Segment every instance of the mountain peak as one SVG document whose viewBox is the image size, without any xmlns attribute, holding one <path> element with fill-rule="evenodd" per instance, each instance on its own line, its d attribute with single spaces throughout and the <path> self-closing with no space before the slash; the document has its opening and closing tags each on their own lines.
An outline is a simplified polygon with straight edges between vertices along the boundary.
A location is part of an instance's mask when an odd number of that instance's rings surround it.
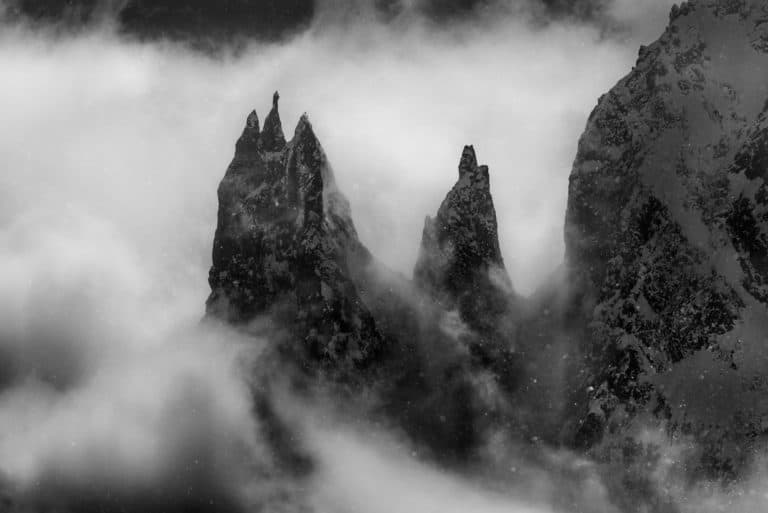
<svg viewBox="0 0 768 513">
<path fill-rule="evenodd" d="M 259 152 L 260 142 L 260 136 L 259 119 L 255 110 L 252 110 L 246 119 L 246 123 L 241 136 L 236 143 L 236 158 L 242 160 L 248 160 L 252 158 Z"/>
<path fill-rule="evenodd" d="M 508 280 L 499 244 L 496 214 L 490 190 L 487 166 L 478 166 L 473 146 L 464 146 L 459 165 L 459 179 L 444 199 L 435 218 L 426 218 L 419 257 L 414 273 L 414 279 L 419 286 L 433 295 L 450 308 L 458 302 L 462 296 L 479 291 L 498 288 L 498 276 L 503 276 L 505 284 Z M 511 290 L 511 285 L 505 288 L 505 294 Z"/>
<path fill-rule="evenodd" d="M 287 351 L 342 372 L 349 366 L 367 362 L 384 343 L 351 277 L 353 268 L 363 267 L 369 254 L 357 238 L 346 199 L 336 186 L 329 163 L 306 115 L 299 120 L 293 140 L 285 143 L 277 110 L 279 95 L 275 92 L 272 108 L 259 135 L 256 113 L 249 114 L 244 132 L 238 143 L 235 156 L 218 188 L 219 214 L 213 249 L 213 263 L 209 275 L 211 293 L 207 302 L 207 315 L 240 325 L 246 325 L 258 316 L 273 310 L 284 312 L 286 321 L 284 328 L 292 334 L 292 344 Z"/>
<path fill-rule="evenodd" d="M 258 134 L 260 125 L 258 115 L 256 110 L 252 110 L 247 118 L 246 125 L 248 128 L 255 129 Z"/>
<path fill-rule="evenodd" d="M 466 145 L 463 149 L 458 168 L 460 180 L 464 178 L 468 178 L 471 180 L 478 180 L 483 182 L 488 185 L 489 177 L 489 171 L 487 166 L 478 164 L 475 151 L 473 145 Z"/>
<path fill-rule="evenodd" d="M 265 151 L 272 152 L 280 151 L 285 148 L 286 142 L 282 127 L 278 109 L 279 94 L 276 90 L 273 96 L 272 107 L 268 115 L 265 120 L 263 131 L 261 135 L 262 146 Z"/>
<path fill-rule="evenodd" d="M 478 165 L 475 151 L 473 145 L 465 145 L 463 149 L 459 165 L 459 172 L 461 177 L 465 172 L 470 172 L 476 169 Z"/>
<path fill-rule="evenodd" d="M 305 137 L 310 136 L 316 138 L 310 121 L 308 116 L 306 112 L 301 115 L 294 132 L 294 141 L 298 141 Z"/>
</svg>

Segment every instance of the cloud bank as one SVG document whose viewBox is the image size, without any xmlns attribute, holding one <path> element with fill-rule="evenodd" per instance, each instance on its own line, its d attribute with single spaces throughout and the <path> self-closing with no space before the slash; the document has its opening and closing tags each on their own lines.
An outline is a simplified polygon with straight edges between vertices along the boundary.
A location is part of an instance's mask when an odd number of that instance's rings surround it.
<svg viewBox="0 0 768 513">
<path fill-rule="evenodd" d="M 242 493 L 255 465 L 266 464 L 268 455 L 258 443 L 244 369 L 261 348 L 257 340 L 244 340 L 233 331 L 199 325 L 199 309 L 187 301 L 192 296 L 181 281 L 163 282 L 171 269 L 144 262 L 113 225 L 73 209 L 46 210 L 41 206 L 36 213 L 27 212 L 0 230 L 0 320 L 0 353 L 3 365 L 0 374 L 0 495 L 8 494 L 21 508 L 90 511 L 115 501 L 129 512 L 162 507 L 172 511 L 190 510 L 209 500 L 227 503 Z"/>
</svg>

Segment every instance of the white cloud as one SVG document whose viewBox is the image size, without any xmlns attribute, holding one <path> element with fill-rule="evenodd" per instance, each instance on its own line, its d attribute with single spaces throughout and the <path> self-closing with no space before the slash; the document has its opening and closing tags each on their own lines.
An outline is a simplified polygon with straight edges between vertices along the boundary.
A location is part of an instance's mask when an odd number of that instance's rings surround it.
<svg viewBox="0 0 768 513">
<path fill-rule="evenodd" d="M 245 341 L 232 331 L 198 325 L 200 307 L 182 281 L 164 281 L 172 272 L 169 261 L 147 264 L 110 223 L 70 211 L 49 212 L 41 205 L 35 215 L 24 216 L 0 230 L 0 353 L 2 357 L 0 400 L 0 475 L 24 491 L 55 473 L 57 482 L 85 488 L 98 495 L 112 488 L 117 491 L 169 482 L 171 476 L 186 472 L 191 483 L 199 477 L 187 466 L 198 461 L 202 469 L 217 466 L 233 483 L 244 477 L 246 468 L 265 456 L 258 444 L 249 393 L 242 373 L 247 357 L 259 349 L 259 341 Z"/>
</svg>

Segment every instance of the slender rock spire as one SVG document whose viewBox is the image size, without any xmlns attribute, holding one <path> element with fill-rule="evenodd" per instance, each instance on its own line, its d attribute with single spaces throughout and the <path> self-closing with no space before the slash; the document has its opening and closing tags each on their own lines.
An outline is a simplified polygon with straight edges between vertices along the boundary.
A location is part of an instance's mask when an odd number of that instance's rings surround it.
<svg viewBox="0 0 768 513">
<path fill-rule="evenodd" d="M 286 146 L 286 142 L 282 128 L 278 108 L 279 93 L 276 90 L 273 96 L 273 103 L 272 108 L 265 120 L 264 124 L 264 128 L 261 135 L 262 148 L 266 151 L 273 152 L 281 151 Z"/>
<path fill-rule="evenodd" d="M 260 130 L 258 115 L 254 109 L 248 116 L 246 121 L 246 125 L 241 136 L 236 143 L 236 156 L 241 157 L 246 157 L 258 151 Z"/>
<path fill-rule="evenodd" d="M 499 247 L 497 221 L 488 179 L 488 170 L 486 166 L 478 166 L 474 149 L 470 146 L 464 146 L 459 165 L 459 179 L 443 201 L 435 218 L 426 220 L 420 254 L 414 273 L 414 279 L 421 288 L 430 292 L 451 308 L 465 295 L 496 288 L 502 283 L 503 295 L 511 294 L 511 289 Z"/>
<path fill-rule="evenodd" d="M 488 167 L 484 165 L 478 165 L 476 157 L 475 151 L 472 145 L 468 145 L 464 147 L 459 165 L 459 178 L 470 177 L 477 179 L 483 179 L 487 183 L 489 178 Z"/>
<path fill-rule="evenodd" d="M 257 112 L 254 110 L 252 110 L 247 119 L 246 123 L 246 127 L 251 129 L 255 129 L 257 134 L 259 130 L 259 121 Z"/>
<path fill-rule="evenodd" d="M 478 166 L 476 156 L 474 149 L 472 145 L 466 145 L 463 150 L 459 165 L 459 176 L 460 178 L 466 174 L 473 171 L 477 169 Z"/>
</svg>

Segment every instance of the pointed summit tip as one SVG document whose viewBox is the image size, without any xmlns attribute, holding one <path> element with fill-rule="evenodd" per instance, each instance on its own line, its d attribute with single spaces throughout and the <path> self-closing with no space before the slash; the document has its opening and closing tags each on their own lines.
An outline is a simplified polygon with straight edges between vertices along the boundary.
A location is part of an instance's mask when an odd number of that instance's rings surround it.
<svg viewBox="0 0 768 513">
<path fill-rule="evenodd" d="M 311 125 L 308 114 L 305 111 L 300 117 L 298 125 L 303 126 L 307 125 L 311 127 Z"/>
<path fill-rule="evenodd" d="M 278 108 L 279 93 L 276 90 L 273 96 L 273 105 L 271 110 L 264 121 L 264 126 L 261 135 L 262 146 L 266 151 L 273 152 L 280 151 L 284 148 L 286 143 L 282 129 Z"/>
<path fill-rule="evenodd" d="M 240 137 L 236 143 L 236 155 L 241 156 L 241 157 L 250 155 L 258 150 L 259 146 L 260 128 L 259 118 L 255 110 L 252 110 L 247 117 L 246 124 Z"/>
<path fill-rule="evenodd" d="M 301 115 L 294 132 L 294 140 L 306 143 L 309 141 L 314 140 L 318 144 L 317 138 L 315 134 L 308 116 L 306 112 Z"/>
<path fill-rule="evenodd" d="M 305 111 L 300 117 L 295 129 L 294 133 L 294 137 L 299 136 L 307 129 L 311 130 L 312 128 L 311 124 L 308 117 L 307 113 Z"/>
<path fill-rule="evenodd" d="M 463 150 L 460 161 L 459 166 L 459 177 L 463 176 L 465 173 L 472 172 L 478 168 L 475 151 L 472 145 L 466 145 Z"/>
<path fill-rule="evenodd" d="M 248 128 L 259 130 L 259 120 L 257 112 L 253 109 L 250 114 L 249 114 L 247 118 L 246 125 Z"/>
</svg>

